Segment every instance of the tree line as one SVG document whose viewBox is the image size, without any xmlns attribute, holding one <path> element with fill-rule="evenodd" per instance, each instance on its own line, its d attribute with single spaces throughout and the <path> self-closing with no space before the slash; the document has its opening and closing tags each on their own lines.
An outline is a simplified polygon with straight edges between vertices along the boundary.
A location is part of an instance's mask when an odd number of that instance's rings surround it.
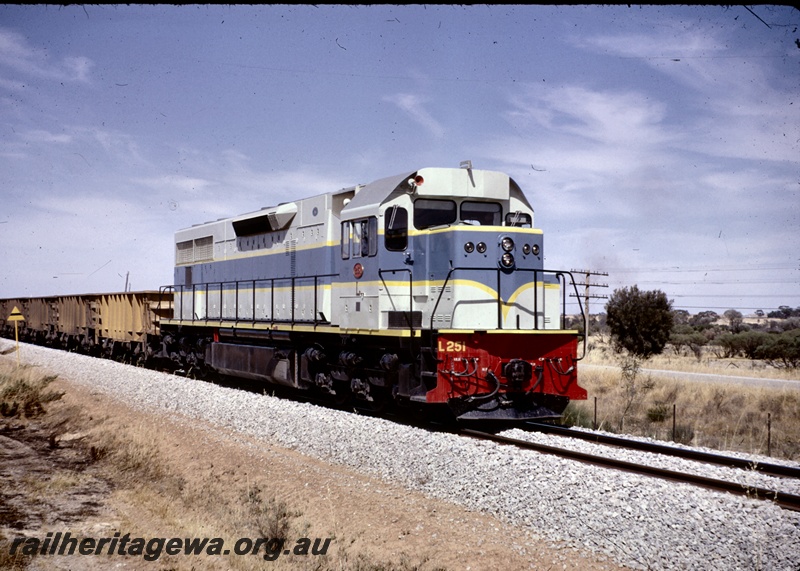
<svg viewBox="0 0 800 571">
<path fill-rule="evenodd" d="M 741 312 L 731 308 L 720 315 L 713 311 L 705 311 L 692 315 L 687 310 L 673 309 L 665 293 L 659 290 L 643 291 L 635 286 L 614 290 L 605 307 L 607 313 L 591 316 L 590 332 L 609 336 L 615 349 L 619 352 L 625 351 L 644 359 L 670 349 L 677 354 L 694 355 L 699 361 L 706 352 L 720 358 L 743 357 L 764 362 L 774 367 L 795 369 L 800 368 L 800 307 L 793 309 L 789 306 L 782 306 L 766 315 L 757 312 L 757 321 L 746 321 Z M 582 323 L 573 323 L 572 327 L 582 328 Z"/>
</svg>

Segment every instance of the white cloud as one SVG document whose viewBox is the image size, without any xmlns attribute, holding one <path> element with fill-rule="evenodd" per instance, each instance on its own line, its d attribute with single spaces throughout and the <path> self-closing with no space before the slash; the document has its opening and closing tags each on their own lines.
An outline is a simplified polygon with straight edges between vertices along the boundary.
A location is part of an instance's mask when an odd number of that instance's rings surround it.
<svg viewBox="0 0 800 571">
<path fill-rule="evenodd" d="M 746 109 L 735 116 L 735 97 L 729 95 L 715 116 L 701 117 L 680 130 L 670 122 L 682 110 L 665 94 L 647 96 L 645 91 L 591 89 L 581 84 L 548 90 L 538 85 L 511 99 L 507 119 L 519 136 L 495 139 L 488 154 L 519 182 L 537 211 L 536 224 L 546 232 L 546 266 L 585 267 L 601 271 L 608 269 L 611 288 L 639 282 L 662 285 L 669 296 L 676 295 L 679 305 L 697 290 L 696 284 L 670 283 L 670 273 L 653 274 L 652 268 L 670 268 L 686 282 L 685 268 L 701 268 L 746 267 L 770 261 L 782 267 L 791 262 L 790 254 L 799 242 L 795 231 L 800 225 L 800 190 L 790 168 L 776 170 L 770 160 L 748 161 L 743 157 L 772 151 L 768 138 L 776 123 L 775 112 L 764 112 L 759 121 Z M 729 303 L 750 306 L 754 294 L 788 291 L 770 283 L 766 274 L 755 275 L 753 284 L 736 286 L 741 273 L 723 276 L 726 291 L 744 296 Z M 777 156 L 797 164 L 796 156 L 788 160 L 783 149 Z M 711 306 L 721 302 L 710 298 L 705 301 Z"/>
<path fill-rule="evenodd" d="M 7 79 L 1 76 L 0 77 L 0 88 L 9 91 L 15 92 L 19 92 L 25 89 L 25 82 L 23 81 L 11 79 Z M 4 99 L 4 104 L 10 107 L 14 104 L 11 99 Z"/>
<path fill-rule="evenodd" d="M 89 58 L 83 57 L 73 57 L 65 57 L 63 61 L 63 66 L 67 73 L 68 78 L 70 78 L 75 81 L 84 82 L 88 82 L 90 79 L 90 74 L 91 70 L 94 66 L 94 64 Z"/>
<path fill-rule="evenodd" d="M 681 113 L 696 126 L 680 143 L 683 148 L 713 156 L 763 160 L 796 161 L 800 153 L 800 107 L 795 102 L 800 80 L 787 78 L 783 85 L 775 85 L 774 63 L 788 57 L 798 59 L 797 53 L 788 55 L 778 48 L 762 44 L 759 48 L 750 43 L 745 47 L 739 46 L 723 32 L 704 27 L 689 26 L 684 22 L 665 21 L 662 27 L 647 35 L 594 36 L 581 39 L 575 43 L 584 48 L 601 50 L 611 55 L 637 59 L 676 83 L 676 91 L 681 93 L 681 109 L 674 109 L 672 113 Z"/>
<path fill-rule="evenodd" d="M 636 147 L 662 145 L 673 138 L 662 125 L 665 113 L 663 103 L 651 100 L 647 95 L 631 91 L 596 91 L 580 86 L 567 86 L 562 88 L 550 89 L 531 87 L 523 98 L 516 98 L 513 102 L 517 109 L 509 115 L 511 121 L 532 121 L 537 125 L 560 134 L 616 146 L 632 145 Z"/>
<path fill-rule="evenodd" d="M 191 195 L 198 195 L 203 193 L 210 188 L 218 186 L 216 182 L 200 178 L 177 175 L 163 175 L 158 177 L 139 179 L 134 181 L 154 189 L 167 193 L 172 192 L 181 194 L 188 193 Z"/>
<path fill-rule="evenodd" d="M 537 187 L 528 190 L 539 197 L 538 202 L 546 211 L 552 208 L 561 212 L 567 204 L 572 215 L 591 217 L 602 211 L 606 219 L 631 219 L 647 214 L 657 214 L 669 208 L 664 203 L 683 195 L 681 163 L 673 148 L 678 138 L 664 122 L 666 104 L 633 91 L 595 91 L 579 86 L 568 86 L 558 89 L 531 88 L 522 96 L 511 99 L 512 109 L 507 115 L 509 123 L 519 132 L 531 135 L 501 142 L 491 155 L 508 165 L 508 170 L 524 173 Z"/>
<path fill-rule="evenodd" d="M 78 56 L 66 56 L 60 61 L 52 61 L 45 49 L 31 47 L 24 36 L 8 29 L 0 28 L 0 66 L 5 66 L 28 76 L 51 80 L 64 81 L 86 82 L 90 81 L 90 73 L 94 64 L 89 58 Z"/>
<path fill-rule="evenodd" d="M 149 203 L 120 194 L 100 195 L 76 194 L 67 195 L 51 194 L 8 206 L 8 223 L 2 225 L 3 237 L 0 241 L 0 254 L 12 259 L 19 252 L 25 252 L 25 263 L 16 265 L 9 283 L 16 285 L 9 293 L 15 295 L 51 295 L 55 292 L 68 293 L 85 293 L 97 291 L 121 291 L 124 286 L 124 275 L 130 270 L 133 288 L 150 289 L 169 282 L 172 265 L 173 247 L 169 211 L 154 217 Z"/>
<path fill-rule="evenodd" d="M 597 49 L 608 55 L 618 55 L 624 57 L 641 59 L 657 64 L 659 60 L 669 60 L 711 56 L 725 49 L 724 43 L 719 41 L 708 27 L 698 28 L 684 21 L 678 22 L 664 19 L 657 28 L 646 34 L 627 34 L 607 35 L 601 34 L 585 37 L 572 37 L 575 45 L 587 49 Z"/>
<path fill-rule="evenodd" d="M 70 143 L 73 139 L 71 135 L 65 133 L 59 134 L 52 133 L 45 130 L 31 130 L 21 134 L 21 138 L 27 142 L 38 143 Z"/>
<path fill-rule="evenodd" d="M 384 97 L 384 100 L 395 105 L 410 116 L 410 118 L 426 129 L 429 133 L 438 138 L 444 137 L 445 129 L 424 107 L 425 99 L 415 94 L 405 94 L 399 93 L 393 95 Z"/>
</svg>

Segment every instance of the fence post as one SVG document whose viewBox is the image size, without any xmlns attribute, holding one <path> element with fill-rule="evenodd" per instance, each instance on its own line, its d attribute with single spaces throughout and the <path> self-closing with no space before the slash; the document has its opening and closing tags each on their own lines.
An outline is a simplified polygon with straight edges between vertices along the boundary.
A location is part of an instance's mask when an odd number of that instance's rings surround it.
<svg viewBox="0 0 800 571">
<path fill-rule="evenodd" d="M 594 415 L 593 426 L 593 430 L 597 430 L 597 398 L 598 397 L 594 396 Z"/>
<path fill-rule="evenodd" d="M 672 440 L 674 443 L 676 436 L 676 404 L 673 404 L 673 413 L 672 434 Z"/>
<path fill-rule="evenodd" d="M 767 456 L 770 457 L 771 455 L 771 413 L 768 413 L 768 417 L 767 426 L 768 430 L 767 439 Z"/>
</svg>

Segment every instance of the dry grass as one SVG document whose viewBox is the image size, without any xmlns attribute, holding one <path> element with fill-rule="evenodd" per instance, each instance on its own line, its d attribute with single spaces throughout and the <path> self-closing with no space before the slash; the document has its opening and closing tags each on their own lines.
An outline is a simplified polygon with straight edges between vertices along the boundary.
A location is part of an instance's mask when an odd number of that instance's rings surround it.
<svg viewBox="0 0 800 571">
<path fill-rule="evenodd" d="M 64 394 L 46 389 L 55 380 L 57 376 L 43 376 L 36 368 L 28 366 L 14 367 L 4 363 L 0 371 L 0 417 L 13 418 L 33 418 L 44 413 L 45 409 L 45 404 L 59 399 Z"/>
<path fill-rule="evenodd" d="M 110 476 L 127 487 L 122 493 L 127 502 L 137 506 L 138 514 L 120 526 L 130 533 L 138 533 L 145 537 L 156 535 L 155 521 L 165 535 L 180 537 L 236 538 L 245 537 L 278 540 L 283 547 L 276 553 L 274 542 L 261 549 L 259 556 L 192 557 L 191 566 L 195 570 L 216 569 L 251 571 L 262 570 L 266 564 L 278 571 L 287 570 L 360 570 L 365 571 L 394 570 L 405 571 L 442 569 L 427 565 L 427 560 L 404 555 L 395 560 L 384 561 L 350 548 L 339 530 L 329 530 L 321 535 L 304 517 L 302 512 L 292 507 L 290 500 L 279 497 L 273 492 L 269 482 L 253 477 L 239 482 L 235 474 L 210 472 L 204 479 L 191 478 L 160 444 L 148 426 L 118 427 L 110 421 L 98 435 L 100 444 L 95 446 L 97 462 L 108 464 Z M 325 537 L 333 538 L 323 556 L 284 555 L 283 549 L 293 549 L 299 539 L 306 537 L 322 539 L 319 548 L 323 549 Z M 162 555 L 158 562 L 168 568 L 187 564 L 187 557 Z M 266 548 L 270 548 L 276 557 L 273 561 L 265 560 Z"/>
<path fill-rule="evenodd" d="M 670 380 L 640 371 L 633 386 L 623 380 L 619 357 L 596 341 L 585 362 L 614 367 L 606 369 L 586 369 L 580 373 L 580 383 L 590 393 L 587 401 L 573 402 L 568 409 L 568 419 L 575 424 L 591 427 L 594 420 L 594 398 L 597 397 L 597 421 L 599 428 L 615 432 L 623 432 L 722 450 L 767 454 L 768 442 L 772 457 L 800 460 L 800 389 L 778 389 L 709 382 Z M 695 357 L 679 356 L 672 353 L 648 360 L 642 365 L 643 369 L 659 369 L 702 373 L 740 375 L 764 378 L 796 379 L 797 372 L 769 369 L 746 360 L 704 358 L 698 361 Z M 768 437 L 768 417 L 771 422 L 771 431 Z"/>
<path fill-rule="evenodd" d="M 687 372 L 749 377 L 783 380 L 795 380 L 800 379 L 800 371 L 786 368 L 777 368 L 770 366 L 763 361 L 747 359 L 742 357 L 730 358 L 718 358 L 706 347 L 701 348 L 699 358 L 685 352 L 679 355 L 668 345 L 662 354 L 651 357 L 646 363 L 645 367 L 651 369 L 658 369 Z M 617 357 L 602 336 L 592 337 L 587 354 L 584 362 L 588 364 L 607 365 L 617 365 Z"/>
<path fill-rule="evenodd" d="M 58 400 L 64 394 L 46 389 L 56 378 L 51 376 L 42 376 L 37 370 L 30 367 L 18 367 L 5 362 L 0 362 L 0 429 L 4 429 L 12 420 L 18 426 L 23 422 L 45 414 L 45 404 Z M 54 478 L 29 477 L 20 482 L 21 486 L 40 497 L 50 493 L 56 493 L 71 483 L 62 479 L 63 474 L 57 474 Z M 25 569 L 30 563 L 30 557 L 20 555 L 12 556 L 5 547 L 5 537 L 0 530 L 0 569 L 18 570 Z M 7 500 L 4 490 L 0 489 L 0 528 L 10 525 L 25 518 L 25 514 Z"/>
<path fill-rule="evenodd" d="M 73 435 L 69 443 L 83 454 L 72 470 L 53 466 L 50 476 L 43 478 L 40 473 L 20 478 L 20 489 L 28 498 L 29 514 L 16 514 L 22 521 L 37 513 L 35 506 L 45 497 L 52 503 L 95 478 L 110 483 L 112 487 L 96 494 L 93 499 L 99 504 L 120 506 L 114 528 L 139 537 L 170 537 L 223 538 L 226 543 L 245 537 L 278 540 L 261 548 L 259 555 L 173 556 L 163 554 L 150 565 L 162 569 L 175 569 L 253 571 L 269 567 L 276 570 L 357 570 L 361 571 L 398 570 L 437 570 L 426 557 L 402 554 L 389 560 L 364 552 L 347 539 L 341 529 L 321 529 L 308 522 L 301 511 L 292 507 L 291 498 L 281 498 L 275 492 L 276 486 L 254 472 L 246 478 L 231 470 L 198 470 L 191 453 L 192 443 L 186 442 L 170 449 L 150 423 L 129 425 L 114 416 L 89 416 L 83 411 L 70 409 L 70 416 L 65 419 L 64 407 L 53 413 L 43 405 L 63 396 L 46 388 L 55 378 L 42 376 L 36 369 L 8 367 L 0 361 L 0 396 L 5 410 L 13 413 L 18 423 L 35 417 L 39 427 L 58 426 L 58 433 Z M 9 554 L 8 541 L 0 531 L 0 569 L 22 570 L 34 563 L 29 557 Z M 311 538 L 311 548 L 324 549 L 325 538 L 331 538 L 324 555 L 285 555 L 283 549 L 293 549 L 299 538 Z M 265 549 L 270 546 L 276 560 L 265 559 Z M 67 446 L 53 437 L 53 448 Z M 50 414 L 59 416 L 58 420 L 49 420 Z M 4 500 L 0 492 L 0 508 Z M 201 460 L 207 467 L 208 459 Z"/>
</svg>

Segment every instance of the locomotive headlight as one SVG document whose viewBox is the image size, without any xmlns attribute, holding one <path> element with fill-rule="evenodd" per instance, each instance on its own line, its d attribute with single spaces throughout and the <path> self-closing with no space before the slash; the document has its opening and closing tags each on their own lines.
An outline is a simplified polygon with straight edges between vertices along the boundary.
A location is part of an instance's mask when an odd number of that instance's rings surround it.
<svg viewBox="0 0 800 571">
<path fill-rule="evenodd" d="M 538 256 L 540 251 L 540 248 L 538 244 L 534 244 L 532 247 L 532 252 L 533 254 Z"/>
<path fill-rule="evenodd" d="M 513 267 L 514 263 L 514 258 L 512 254 L 508 252 L 504 252 L 500 260 L 501 265 L 505 268 L 509 268 Z"/>
<path fill-rule="evenodd" d="M 477 251 L 480 253 L 485 253 L 487 248 L 485 243 L 483 242 L 479 242 L 477 245 Z"/>
<path fill-rule="evenodd" d="M 503 237 L 501 241 L 501 245 L 502 249 L 506 252 L 511 252 L 514 248 L 514 244 L 513 240 L 509 237 Z"/>
<path fill-rule="evenodd" d="M 527 255 L 530 253 L 531 249 L 530 245 L 528 244 L 524 244 L 522 248 L 523 254 Z"/>
<path fill-rule="evenodd" d="M 464 250 L 468 253 L 472 253 L 473 252 L 475 248 L 473 243 L 471 242 L 467 242 L 464 246 Z"/>
</svg>

